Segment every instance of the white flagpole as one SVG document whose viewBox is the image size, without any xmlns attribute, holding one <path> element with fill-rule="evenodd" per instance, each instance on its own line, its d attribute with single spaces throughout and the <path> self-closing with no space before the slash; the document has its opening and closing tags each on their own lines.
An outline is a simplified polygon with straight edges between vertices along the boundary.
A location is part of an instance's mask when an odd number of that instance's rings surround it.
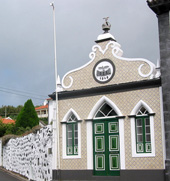
<svg viewBox="0 0 170 181">
<path fill-rule="evenodd" d="M 56 90 L 56 102 L 55 106 L 56 112 L 56 119 L 53 120 L 53 154 L 52 165 L 52 169 L 57 170 L 57 174 L 59 169 L 60 171 L 60 157 L 59 140 L 59 128 L 58 111 L 58 101 L 57 84 L 57 63 L 56 46 L 56 33 L 55 16 L 55 11 L 54 2 L 50 3 L 51 7 L 52 5 L 53 11 L 53 17 L 54 33 L 54 52 L 55 58 L 54 56 L 55 60 L 54 58 L 55 64 L 55 74 Z"/>
</svg>

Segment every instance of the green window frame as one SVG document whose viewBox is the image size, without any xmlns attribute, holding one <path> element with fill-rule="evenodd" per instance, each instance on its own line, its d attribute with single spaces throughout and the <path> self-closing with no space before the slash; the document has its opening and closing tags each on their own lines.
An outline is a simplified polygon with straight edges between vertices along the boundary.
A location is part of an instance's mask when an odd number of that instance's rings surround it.
<svg viewBox="0 0 170 181">
<path fill-rule="evenodd" d="M 136 136 L 136 152 L 139 153 L 150 153 L 152 152 L 151 141 L 150 121 L 150 117 L 147 115 L 143 116 L 136 116 L 135 122 Z"/>
<path fill-rule="evenodd" d="M 71 114 L 66 124 L 66 145 L 67 143 L 66 150 L 66 154 L 69 155 L 78 155 L 78 126 L 77 119 L 74 114 Z"/>
</svg>

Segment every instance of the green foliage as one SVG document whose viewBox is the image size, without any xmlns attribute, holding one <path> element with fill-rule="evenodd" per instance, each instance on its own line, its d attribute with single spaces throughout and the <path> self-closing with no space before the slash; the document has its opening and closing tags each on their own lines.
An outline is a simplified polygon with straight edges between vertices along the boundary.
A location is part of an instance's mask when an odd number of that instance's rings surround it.
<svg viewBox="0 0 170 181">
<path fill-rule="evenodd" d="M 0 121 L 0 137 L 4 136 L 4 135 L 6 131 L 5 123 L 4 125 L 1 119 Z"/>
<path fill-rule="evenodd" d="M 16 130 L 15 124 L 5 124 L 5 126 L 6 130 L 5 135 L 9 134 L 13 134 L 17 131 Z"/>
<path fill-rule="evenodd" d="M 16 127 L 22 127 L 20 128 L 24 127 L 23 128 L 29 127 L 31 128 L 39 124 L 39 120 L 37 114 L 35 110 L 35 108 L 33 104 L 31 99 L 29 99 L 24 105 L 24 106 L 21 110 L 16 120 Z M 22 132 L 22 129 L 20 129 L 20 132 Z"/>
<path fill-rule="evenodd" d="M 15 120 L 17 116 L 23 107 L 22 105 L 16 106 L 18 107 L 11 106 L 7 105 L 9 106 L 4 106 L 0 107 L 0 116 L 4 117 L 7 116 L 5 117 L 10 117 Z"/>
<path fill-rule="evenodd" d="M 21 135 L 26 131 L 25 128 L 21 127 L 18 127 L 16 134 L 19 135 Z"/>
<path fill-rule="evenodd" d="M 40 122 L 41 121 L 46 125 L 48 125 L 48 118 L 40 118 Z"/>
<path fill-rule="evenodd" d="M 25 131 L 30 131 L 32 129 L 30 127 L 26 127 Z"/>
</svg>

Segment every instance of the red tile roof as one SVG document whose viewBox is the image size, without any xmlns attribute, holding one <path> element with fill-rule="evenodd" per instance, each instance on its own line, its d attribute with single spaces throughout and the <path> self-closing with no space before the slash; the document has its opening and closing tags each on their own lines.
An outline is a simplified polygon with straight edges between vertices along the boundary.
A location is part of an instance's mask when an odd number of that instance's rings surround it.
<svg viewBox="0 0 170 181">
<path fill-rule="evenodd" d="M 35 108 L 36 110 L 43 109 L 47 109 L 48 107 L 48 105 L 43 106 L 37 107 Z"/>
<path fill-rule="evenodd" d="M 2 120 L 2 123 L 6 124 L 10 124 L 14 123 L 15 125 L 15 120 L 13 120 L 10 118 L 1 118 L 0 116 L 0 120 Z"/>
</svg>

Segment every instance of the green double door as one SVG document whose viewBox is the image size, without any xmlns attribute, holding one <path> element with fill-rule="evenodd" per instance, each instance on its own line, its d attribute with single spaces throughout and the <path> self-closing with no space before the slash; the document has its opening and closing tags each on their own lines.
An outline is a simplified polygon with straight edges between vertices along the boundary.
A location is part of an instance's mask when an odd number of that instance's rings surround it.
<svg viewBox="0 0 170 181">
<path fill-rule="evenodd" d="M 93 159 L 94 175 L 109 176 L 116 176 L 120 175 L 120 159 L 119 140 L 119 124 L 118 119 L 114 118 L 115 119 L 109 119 L 93 120 Z"/>
</svg>

